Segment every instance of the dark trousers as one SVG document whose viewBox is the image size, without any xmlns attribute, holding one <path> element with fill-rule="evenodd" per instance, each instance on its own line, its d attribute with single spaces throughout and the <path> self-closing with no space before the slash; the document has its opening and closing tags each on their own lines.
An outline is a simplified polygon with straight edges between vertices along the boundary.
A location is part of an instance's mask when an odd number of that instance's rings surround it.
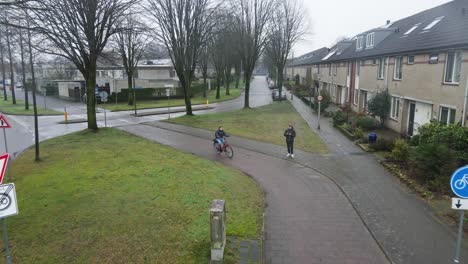
<svg viewBox="0 0 468 264">
<path fill-rule="evenodd" d="M 293 151 L 293 145 L 294 141 L 286 141 L 287 145 L 288 153 L 290 154 L 294 154 Z"/>
</svg>

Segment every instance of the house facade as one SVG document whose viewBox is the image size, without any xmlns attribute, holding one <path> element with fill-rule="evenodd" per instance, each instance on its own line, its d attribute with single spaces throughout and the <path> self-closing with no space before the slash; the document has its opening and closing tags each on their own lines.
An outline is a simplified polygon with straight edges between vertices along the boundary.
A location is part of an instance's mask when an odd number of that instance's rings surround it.
<svg viewBox="0 0 468 264">
<path fill-rule="evenodd" d="M 289 62 L 286 72 L 286 78 L 299 78 L 301 83 L 314 90 L 327 89 L 334 103 L 339 104 L 348 104 L 357 112 L 367 112 L 367 102 L 378 92 L 387 90 L 391 97 L 391 111 L 386 125 L 394 131 L 410 136 L 416 134 L 419 127 L 433 120 L 448 124 L 459 122 L 466 127 L 468 95 L 468 0 L 456 0 L 391 23 L 389 20 L 385 25 L 362 33 L 349 40 L 341 41 L 331 48 L 323 48 L 310 53 L 316 55 L 307 57 L 308 53 Z"/>
</svg>

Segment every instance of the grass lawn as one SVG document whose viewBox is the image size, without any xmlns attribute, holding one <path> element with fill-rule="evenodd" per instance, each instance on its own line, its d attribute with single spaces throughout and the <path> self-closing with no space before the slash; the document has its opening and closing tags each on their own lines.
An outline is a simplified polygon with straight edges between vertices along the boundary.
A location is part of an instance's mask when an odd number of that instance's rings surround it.
<svg viewBox="0 0 468 264">
<path fill-rule="evenodd" d="M 11 171 L 16 185 L 20 214 L 7 219 L 8 229 L 14 263 L 207 263 L 210 255 L 209 224 L 209 208 L 213 199 L 225 199 L 227 203 L 227 234 L 259 239 L 261 231 L 263 207 L 263 193 L 254 180 L 234 169 L 184 153 L 114 129 L 101 129 L 97 132 L 84 131 L 42 142 L 41 162 L 35 164 L 33 148 L 27 151 L 12 163 Z"/>
<path fill-rule="evenodd" d="M 216 100 L 216 90 L 209 91 L 208 97 L 204 99 L 202 95 L 195 96 L 191 101 L 193 105 L 198 104 L 204 104 L 208 98 L 210 104 L 211 103 L 220 102 L 230 100 L 238 97 L 241 93 L 241 89 L 230 88 L 230 95 L 226 96 L 224 87 L 220 92 L 221 98 Z M 137 101 L 137 109 L 141 109 L 162 108 L 168 107 L 168 103 L 171 107 L 178 106 L 184 106 L 185 104 L 184 99 L 171 99 L 169 100 L 165 99 L 160 100 Z M 116 104 L 109 103 L 107 104 L 102 104 L 99 106 L 112 111 L 118 111 L 133 110 L 135 106 L 130 106 L 126 103 L 120 103 Z"/>
<path fill-rule="evenodd" d="M 21 100 L 16 100 L 17 104 L 16 105 L 12 104 L 12 102 L 10 98 L 7 102 L 0 98 L 0 112 L 5 113 L 3 114 L 20 115 L 34 115 L 32 102 L 30 102 L 29 109 L 30 110 L 25 110 L 25 102 Z M 56 111 L 51 109 L 45 109 L 41 107 L 37 107 L 38 115 L 63 115 L 63 112 Z"/>
<path fill-rule="evenodd" d="M 327 149 L 325 145 L 319 138 L 310 128 L 289 102 L 276 102 L 272 104 L 258 108 L 250 109 L 244 109 L 231 112 L 192 116 L 185 116 L 165 121 L 173 123 L 215 131 L 221 125 L 223 125 L 227 133 L 238 136 L 279 145 L 285 145 L 285 140 L 283 134 L 289 123 L 293 123 L 297 134 L 294 147 L 311 153 L 327 153 Z"/>
</svg>

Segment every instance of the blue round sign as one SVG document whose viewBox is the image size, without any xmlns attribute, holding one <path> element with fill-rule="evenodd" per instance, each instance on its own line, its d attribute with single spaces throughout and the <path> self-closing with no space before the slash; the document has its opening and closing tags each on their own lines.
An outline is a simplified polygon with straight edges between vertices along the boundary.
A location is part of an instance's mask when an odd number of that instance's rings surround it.
<svg viewBox="0 0 468 264">
<path fill-rule="evenodd" d="M 460 168 L 453 173 L 450 181 L 450 185 L 452 190 L 454 194 L 461 198 L 468 198 L 468 166 L 466 166 Z"/>
</svg>

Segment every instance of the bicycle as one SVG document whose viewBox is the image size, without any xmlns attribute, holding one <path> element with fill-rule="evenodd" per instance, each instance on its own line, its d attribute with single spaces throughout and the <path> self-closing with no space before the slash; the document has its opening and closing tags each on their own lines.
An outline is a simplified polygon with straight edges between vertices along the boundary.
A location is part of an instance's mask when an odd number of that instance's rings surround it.
<svg viewBox="0 0 468 264">
<path fill-rule="evenodd" d="M 234 154 L 234 152 L 232 148 L 227 142 L 228 141 L 224 140 L 224 144 L 220 146 L 220 144 L 214 138 L 213 142 L 213 146 L 215 150 L 218 154 L 223 153 L 225 153 L 226 154 L 228 158 L 232 159 Z"/>
<path fill-rule="evenodd" d="M 462 178 L 456 181 L 455 182 L 455 188 L 459 189 L 460 190 L 464 189 L 468 183 L 468 174 L 465 174 Z"/>
</svg>

